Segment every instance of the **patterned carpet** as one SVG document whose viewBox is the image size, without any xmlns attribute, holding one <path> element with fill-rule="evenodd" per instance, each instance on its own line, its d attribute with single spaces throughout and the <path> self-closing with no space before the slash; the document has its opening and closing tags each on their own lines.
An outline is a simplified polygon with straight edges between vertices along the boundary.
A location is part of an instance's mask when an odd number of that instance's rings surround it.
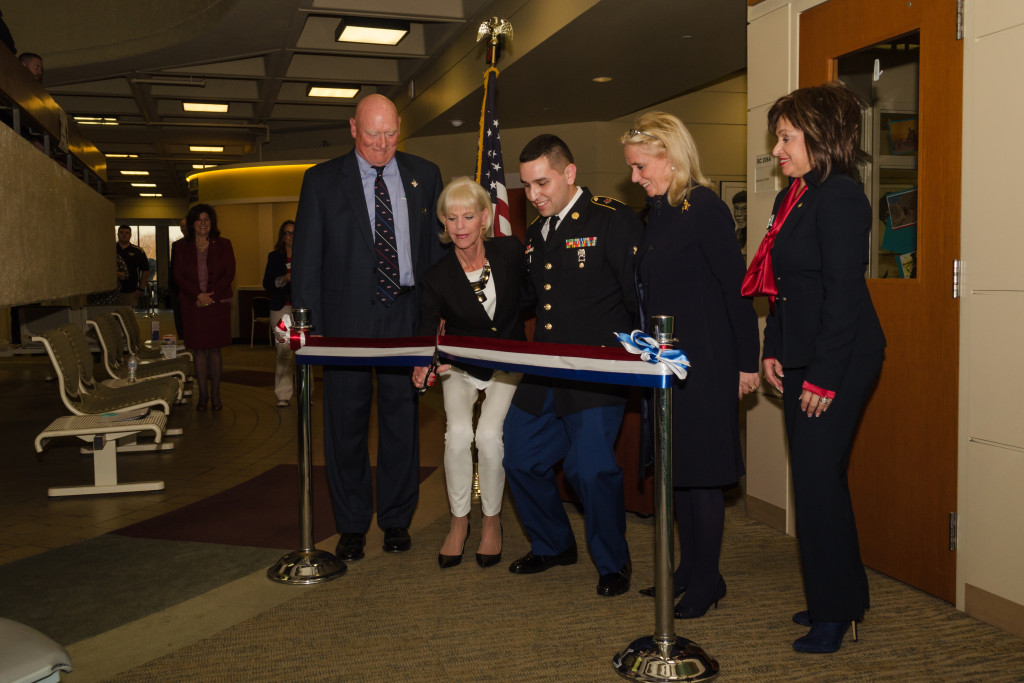
<svg viewBox="0 0 1024 683">
<path fill-rule="evenodd" d="M 115 677 L 115 681 L 278 680 L 342 681 L 355 680 L 476 681 L 620 681 L 611 664 L 612 656 L 636 638 L 653 632 L 654 602 L 634 592 L 610 600 L 595 595 L 596 570 L 582 555 L 580 563 L 532 576 L 512 576 L 506 570 L 507 563 L 482 571 L 469 556 L 461 566 L 441 572 L 436 565 L 436 550 L 448 523 L 440 517 L 416 537 L 412 552 L 401 555 L 381 555 L 350 564 L 348 573 L 237 625 Z M 885 680 L 916 681 L 945 680 L 1024 681 L 1024 640 L 966 616 L 948 604 L 870 571 L 873 607 L 861 627 L 859 643 L 848 636 L 841 651 L 832 655 L 802 655 L 792 651 L 791 642 L 805 631 L 790 621 L 790 615 L 803 607 L 795 540 L 744 516 L 740 504 L 729 507 L 722 567 L 730 591 L 718 609 L 699 620 L 675 622 L 678 633 L 696 642 L 720 662 L 722 680 L 870 681 Z M 653 522 L 628 516 L 628 532 L 634 561 L 634 589 L 651 583 Z M 508 507 L 505 516 L 505 557 L 509 561 L 527 550 L 527 542 Z M 583 539 L 582 520 L 568 505 L 579 539 Z M 479 536 L 472 535 L 466 549 L 470 552 Z"/>
</svg>

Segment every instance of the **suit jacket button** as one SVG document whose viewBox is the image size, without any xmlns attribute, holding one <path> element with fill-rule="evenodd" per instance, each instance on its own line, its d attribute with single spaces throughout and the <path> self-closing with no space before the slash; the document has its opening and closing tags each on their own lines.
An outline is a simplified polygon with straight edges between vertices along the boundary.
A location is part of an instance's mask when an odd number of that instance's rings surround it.
<svg viewBox="0 0 1024 683">
<path fill-rule="evenodd" d="M 550 323 L 548 323 L 544 326 L 546 330 L 551 330 L 552 328 L 552 324 Z"/>
<path fill-rule="evenodd" d="M 498 332 L 498 328 L 492 326 L 491 331 L 494 332 Z"/>
<path fill-rule="evenodd" d="M 544 286 L 544 290 L 546 290 L 546 291 L 551 289 L 551 284 L 545 284 Z"/>
<path fill-rule="evenodd" d="M 549 263 L 545 263 L 544 268 L 547 270 L 551 270 L 553 266 L 552 265 L 550 262 Z"/>
<path fill-rule="evenodd" d="M 548 311 L 551 310 L 551 305 L 550 303 L 543 305 L 544 310 Z"/>
</svg>

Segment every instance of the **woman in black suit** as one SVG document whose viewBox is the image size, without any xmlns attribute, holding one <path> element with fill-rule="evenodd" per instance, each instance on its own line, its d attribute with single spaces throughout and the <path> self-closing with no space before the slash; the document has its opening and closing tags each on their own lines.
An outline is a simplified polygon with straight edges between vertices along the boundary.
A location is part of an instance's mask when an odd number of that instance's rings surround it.
<svg viewBox="0 0 1024 683">
<path fill-rule="evenodd" d="M 742 284 L 744 295 L 768 295 L 772 303 L 765 330 L 762 363 L 766 380 L 783 395 L 807 608 L 792 619 L 811 630 L 792 644 L 797 652 L 836 652 L 849 626 L 862 618 L 869 605 L 868 583 L 861 558 L 846 473 L 852 442 L 861 415 L 882 367 L 885 339 L 864 278 L 873 212 L 860 184 L 852 175 L 860 140 L 861 110 L 856 96 L 843 84 L 836 82 L 797 90 L 779 99 L 768 112 L 769 129 L 779 137 L 773 153 L 791 184 L 777 196 L 769 229 Z"/>
<path fill-rule="evenodd" d="M 757 317 L 750 300 L 739 295 L 745 264 L 735 234 L 734 221 L 726 204 L 711 190 L 700 169 L 697 151 L 692 137 L 678 117 L 662 112 L 648 112 L 637 117 L 633 128 L 621 137 L 633 181 L 644 188 L 648 196 L 648 223 L 636 257 L 636 274 L 645 329 L 650 315 L 674 315 L 677 341 L 694 366 L 686 381 L 673 384 L 673 505 L 680 541 L 680 563 L 674 574 L 674 593 L 683 594 L 675 609 L 676 618 L 699 618 L 726 593 L 726 584 L 718 568 L 724 521 L 723 488 L 735 484 L 744 473 L 738 423 L 738 400 L 759 385 Z M 653 588 L 641 592 L 652 595 Z"/>
<path fill-rule="evenodd" d="M 274 250 L 269 252 L 262 285 L 270 297 L 270 324 L 274 329 L 285 314 L 291 315 L 291 266 L 295 224 L 293 220 L 287 220 L 282 223 Z M 288 344 L 276 344 L 275 392 L 278 407 L 287 407 L 294 390 L 292 375 L 294 353 Z"/>
<path fill-rule="evenodd" d="M 456 178 L 443 189 L 438 201 L 438 215 L 445 227 L 440 239 L 455 246 L 420 278 L 421 297 L 419 334 L 435 336 L 442 321 L 447 334 L 525 340 L 520 310 L 520 297 L 524 268 L 522 243 L 514 236 L 485 238 L 492 214 L 489 194 L 469 177 Z M 475 434 L 482 513 L 482 537 L 475 557 L 481 568 L 493 565 L 501 560 L 502 537 L 499 516 L 504 490 L 502 423 L 522 374 L 467 365 L 440 368 L 447 424 L 444 463 L 452 518 L 449 532 L 437 556 L 441 569 L 460 564 L 468 532 L 473 474 L 471 447 L 474 441 L 473 409 L 480 391 L 486 391 Z M 431 381 L 426 368 L 414 368 L 413 381 L 418 388 Z"/>
</svg>

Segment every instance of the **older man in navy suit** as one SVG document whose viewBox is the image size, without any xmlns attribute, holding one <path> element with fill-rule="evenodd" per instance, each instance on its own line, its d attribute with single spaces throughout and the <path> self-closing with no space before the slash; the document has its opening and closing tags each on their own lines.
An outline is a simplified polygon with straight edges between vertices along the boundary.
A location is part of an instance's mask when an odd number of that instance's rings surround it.
<svg viewBox="0 0 1024 683">
<path fill-rule="evenodd" d="M 352 152 L 310 168 L 304 175 L 297 214 L 293 256 L 293 306 L 310 309 L 315 332 L 327 336 L 390 338 L 415 335 L 418 321 L 417 278 L 443 255 L 435 206 L 443 184 L 437 166 L 421 158 L 395 151 L 401 124 L 395 105 L 383 95 L 370 95 L 361 100 L 349 125 L 356 146 Z M 419 495 L 418 407 L 408 368 L 325 367 L 325 456 L 337 530 L 342 535 L 335 554 L 348 561 L 364 557 L 365 536 L 375 512 L 384 534 L 384 551 L 401 552 L 411 547 L 408 529 Z M 377 454 L 377 497 L 375 510 L 367 440 L 375 374 L 376 378 L 379 439 Z"/>
</svg>

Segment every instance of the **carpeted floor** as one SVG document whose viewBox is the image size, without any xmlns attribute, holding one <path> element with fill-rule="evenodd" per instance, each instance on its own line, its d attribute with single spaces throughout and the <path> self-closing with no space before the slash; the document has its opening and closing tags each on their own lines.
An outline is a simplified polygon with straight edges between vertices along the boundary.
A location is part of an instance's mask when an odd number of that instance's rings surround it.
<svg viewBox="0 0 1024 683">
<path fill-rule="evenodd" d="M 142 538 L 177 540 L 282 549 L 296 549 L 300 543 L 297 465 L 278 465 L 251 480 L 205 499 L 173 511 L 114 531 L 118 535 Z M 313 519 L 314 543 L 337 534 L 324 466 L 314 466 L 312 474 L 314 514 Z M 435 468 L 420 467 L 420 481 L 425 480 Z M 372 466 L 373 490 L 376 496 L 376 468 Z"/>
<path fill-rule="evenodd" d="M 478 681 L 619 681 L 610 658 L 636 638 L 653 632 L 654 602 L 634 592 L 651 581 L 653 522 L 628 516 L 628 532 L 634 561 L 634 591 L 610 600 L 595 595 L 596 571 L 585 555 L 574 567 L 558 567 L 536 576 L 510 576 L 506 562 L 483 571 L 471 559 L 479 531 L 474 530 L 467 545 L 467 562 L 443 572 L 436 565 L 437 545 L 447 529 L 447 520 L 441 516 L 415 537 L 413 551 L 399 555 L 378 555 L 349 565 L 349 573 L 223 631 L 115 677 L 115 681 L 278 680 L 343 681 L 353 680 Z M 741 504 L 729 507 L 722 567 L 730 590 L 718 609 L 699 620 L 676 622 L 678 633 L 698 643 L 720 662 L 722 680 L 866 681 L 871 680 L 929 681 L 934 680 L 1024 681 L 1024 640 L 968 617 L 948 604 L 870 571 L 873 607 L 861 627 L 861 641 L 848 640 L 837 654 L 820 656 L 795 654 L 790 643 L 805 632 L 788 617 L 803 606 L 795 540 L 744 516 Z M 527 543 L 509 508 L 505 515 L 505 557 L 509 561 L 527 550 Z M 582 522 L 576 510 L 568 506 L 579 540 L 583 538 Z"/>
<path fill-rule="evenodd" d="M 36 628 L 58 642 L 68 645 L 147 616 L 272 565 L 281 555 L 280 551 L 205 543 L 153 540 L 112 535 L 104 535 L 0 566 L 0 603 L 3 607 L 3 616 Z"/>
</svg>

